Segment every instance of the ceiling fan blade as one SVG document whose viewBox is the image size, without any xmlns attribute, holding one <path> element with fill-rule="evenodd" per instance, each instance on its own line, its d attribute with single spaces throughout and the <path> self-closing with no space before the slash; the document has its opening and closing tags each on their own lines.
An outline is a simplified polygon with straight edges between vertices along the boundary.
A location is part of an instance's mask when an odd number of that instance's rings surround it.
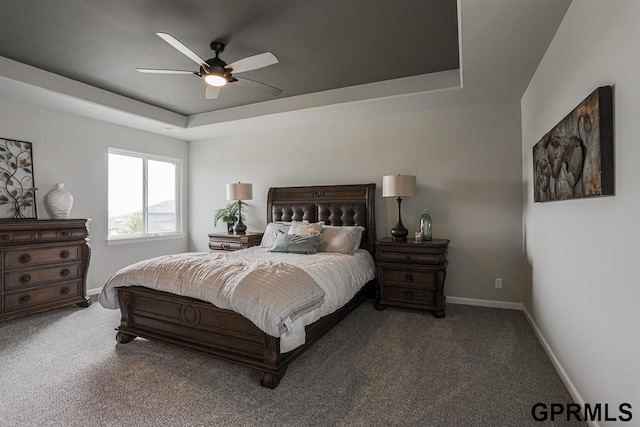
<svg viewBox="0 0 640 427">
<path fill-rule="evenodd" d="M 136 70 L 142 73 L 166 74 L 186 74 L 197 75 L 197 73 L 192 71 L 182 70 L 161 69 L 141 68 L 136 68 Z"/>
<path fill-rule="evenodd" d="M 180 52 L 195 62 L 199 65 L 205 67 L 207 70 L 208 68 L 206 61 L 170 34 L 164 33 L 155 33 Z"/>
<path fill-rule="evenodd" d="M 253 70 L 269 66 L 275 64 L 279 62 L 275 55 L 270 52 L 265 52 L 263 53 L 247 57 L 234 62 L 225 66 L 226 69 L 232 68 L 234 74 Z"/>
<path fill-rule="evenodd" d="M 213 86 L 208 86 L 206 87 L 205 98 L 208 99 L 217 99 L 220 93 L 220 88 L 212 87 Z"/>
<path fill-rule="evenodd" d="M 278 96 L 282 93 L 282 89 L 277 88 L 260 82 L 245 78 L 241 77 L 235 77 L 240 85 L 248 88 L 258 90 L 263 92 L 272 96 Z"/>
</svg>

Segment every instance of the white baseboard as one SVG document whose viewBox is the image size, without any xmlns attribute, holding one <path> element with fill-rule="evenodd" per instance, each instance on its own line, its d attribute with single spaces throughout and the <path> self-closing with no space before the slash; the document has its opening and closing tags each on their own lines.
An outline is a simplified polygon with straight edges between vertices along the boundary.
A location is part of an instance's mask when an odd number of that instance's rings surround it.
<svg viewBox="0 0 640 427">
<path fill-rule="evenodd" d="M 102 290 L 102 288 L 94 288 L 92 289 L 87 289 L 87 296 L 96 296 L 100 294 Z"/>
<path fill-rule="evenodd" d="M 555 354 L 525 306 L 523 304 L 522 310 L 543 348 L 547 354 L 557 372 L 576 404 L 577 403 L 584 409 L 585 402 L 575 385 L 571 380 L 561 363 Z M 596 421 L 586 420 L 587 424 L 594 427 L 600 427 L 600 423 Z"/>
<path fill-rule="evenodd" d="M 447 296 L 445 301 L 448 303 L 486 307 L 506 309 L 521 310 L 523 309 L 523 305 L 520 303 L 508 302 L 492 300 L 488 300 L 468 298 L 459 297 Z"/>
</svg>

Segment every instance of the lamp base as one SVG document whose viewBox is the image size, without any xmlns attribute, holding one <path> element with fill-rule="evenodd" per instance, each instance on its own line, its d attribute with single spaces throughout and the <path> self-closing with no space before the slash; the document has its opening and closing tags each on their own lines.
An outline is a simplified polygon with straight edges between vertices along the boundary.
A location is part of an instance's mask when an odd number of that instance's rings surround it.
<svg viewBox="0 0 640 427">
<path fill-rule="evenodd" d="M 398 206 L 398 220 L 395 226 L 391 229 L 392 241 L 407 241 L 408 230 L 404 226 L 402 222 L 401 215 L 401 206 L 402 198 L 398 196 L 397 200 Z"/>
<path fill-rule="evenodd" d="M 407 239 L 408 234 L 408 230 L 400 223 L 399 223 L 391 230 L 392 240 L 395 241 L 406 241 Z"/>
<path fill-rule="evenodd" d="M 238 199 L 238 220 L 236 224 L 234 225 L 233 230 L 235 234 L 245 234 L 245 233 L 247 229 L 246 225 L 243 224 L 242 219 L 242 214 L 241 209 L 242 201 Z"/>
<path fill-rule="evenodd" d="M 233 230 L 235 234 L 245 234 L 246 230 L 247 230 L 247 226 L 243 224 L 241 220 L 240 220 L 234 225 Z"/>
</svg>

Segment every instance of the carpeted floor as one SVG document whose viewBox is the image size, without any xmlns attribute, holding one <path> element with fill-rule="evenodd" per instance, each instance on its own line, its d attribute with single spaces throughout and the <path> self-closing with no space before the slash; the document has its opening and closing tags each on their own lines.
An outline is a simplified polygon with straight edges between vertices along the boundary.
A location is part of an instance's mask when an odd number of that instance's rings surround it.
<svg viewBox="0 0 640 427">
<path fill-rule="evenodd" d="M 390 308 L 383 312 L 376 312 L 368 300 L 290 366 L 277 390 L 260 388 L 258 372 L 199 354 L 139 338 L 127 345 L 116 345 L 114 328 L 119 324 L 119 311 L 104 310 L 97 302 L 87 309 L 67 308 L 0 323 L 0 426 L 297 426 L 532 426 L 549 425 L 532 420 L 531 409 L 536 402 L 571 402 L 570 397 L 521 312 L 516 311 L 448 304 L 446 318 L 436 320 L 427 312 Z"/>
</svg>

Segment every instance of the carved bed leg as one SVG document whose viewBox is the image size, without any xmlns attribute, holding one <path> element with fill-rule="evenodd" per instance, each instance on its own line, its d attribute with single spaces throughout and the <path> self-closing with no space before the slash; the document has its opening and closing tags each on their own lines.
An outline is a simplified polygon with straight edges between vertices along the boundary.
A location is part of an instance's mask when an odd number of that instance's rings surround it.
<svg viewBox="0 0 640 427">
<path fill-rule="evenodd" d="M 374 283 L 374 308 L 378 311 L 382 311 L 386 309 L 386 305 L 382 304 L 381 303 L 382 295 L 382 291 L 379 286 L 380 282 L 376 280 Z M 382 277 L 383 273 L 382 269 L 378 268 L 377 276 Z"/>
<path fill-rule="evenodd" d="M 263 334 L 262 338 L 265 346 L 264 351 L 264 362 L 278 373 L 263 371 L 261 378 L 261 386 L 271 389 L 276 388 L 287 370 L 287 364 L 281 365 L 279 346 L 280 347 L 279 339 L 273 337 L 267 334 Z"/>
<path fill-rule="evenodd" d="M 261 386 L 271 389 L 275 389 L 278 385 L 280 381 L 282 376 L 280 375 L 275 374 L 267 372 L 263 372 L 261 379 Z"/>
<path fill-rule="evenodd" d="M 91 306 L 92 302 L 90 297 L 85 297 L 85 301 L 81 302 L 80 302 L 76 304 L 78 307 L 87 308 Z"/>
<path fill-rule="evenodd" d="M 136 337 L 137 336 L 133 335 L 120 331 L 116 333 L 116 341 L 121 344 L 125 344 L 129 343 L 135 339 Z"/>
</svg>

